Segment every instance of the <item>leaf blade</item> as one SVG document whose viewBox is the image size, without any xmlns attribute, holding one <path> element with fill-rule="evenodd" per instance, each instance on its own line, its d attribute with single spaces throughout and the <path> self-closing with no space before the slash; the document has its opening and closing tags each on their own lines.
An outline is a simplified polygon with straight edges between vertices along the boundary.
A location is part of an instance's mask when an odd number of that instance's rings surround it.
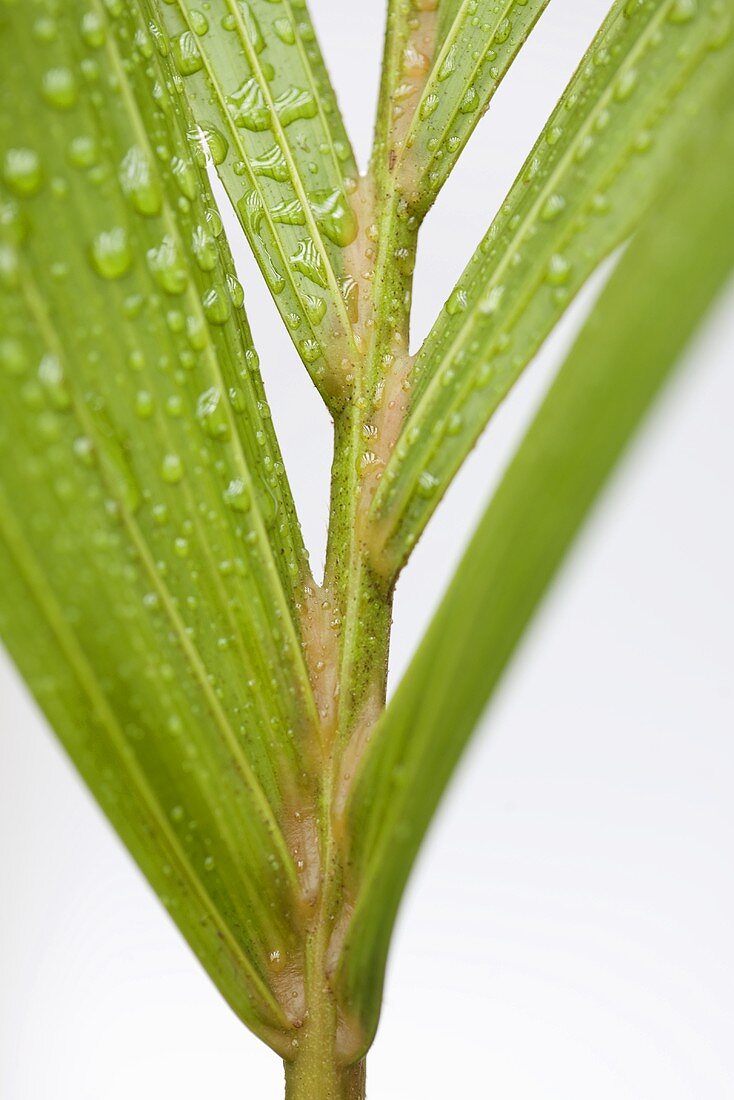
<svg viewBox="0 0 734 1100">
<path fill-rule="evenodd" d="M 486 111 L 496 91 L 550 0 L 535 0 L 519 5 L 510 0 L 498 5 L 494 0 L 461 0 L 453 11 L 441 5 L 437 38 L 440 45 L 415 109 L 402 154 L 408 175 L 415 181 L 415 203 L 419 216 L 423 217 L 435 200 L 479 121 Z"/>
<path fill-rule="evenodd" d="M 274 7 L 268 0 L 215 0 L 208 11 L 206 32 L 197 35 L 199 10 L 186 0 L 177 0 L 176 5 L 149 5 L 169 33 L 175 55 L 181 56 L 181 41 L 189 43 L 188 52 L 178 66 L 198 125 L 215 134 L 222 153 L 215 157 L 216 167 L 270 290 L 307 369 L 328 404 L 337 399 L 341 391 L 342 358 L 355 358 L 353 274 L 348 246 L 355 240 L 359 228 L 349 197 L 356 185 L 357 168 L 305 4 L 285 2 Z"/>
<path fill-rule="evenodd" d="M 484 515 L 432 623 L 369 746 L 356 780 L 347 814 L 354 843 L 349 853 L 357 892 L 351 921 L 333 947 L 338 983 L 374 1033 L 391 930 L 408 874 L 423 836 L 463 748 L 574 537 L 618 457 L 734 266 L 734 210 L 730 198 L 730 172 L 734 149 L 734 86 L 730 78 L 722 96 L 712 103 L 685 161 L 694 167 L 685 181 L 676 181 L 630 245 L 558 375 Z"/>
<path fill-rule="evenodd" d="M 409 382 L 412 388 L 403 433 L 385 469 L 370 512 L 382 530 L 384 566 L 392 572 L 400 568 L 484 426 L 592 271 L 632 230 L 650 202 L 656 186 L 675 161 L 689 113 L 705 100 L 710 85 L 725 77 L 732 44 L 720 36 L 722 21 L 716 0 L 705 1 L 693 22 L 674 21 L 675 0 L 643 0 L 634 7 L 617 0 L 549 121 L 501 209 L 416 358 Z"/>
<path fill-rule="evenodd" d="M 0 27 L 9 51 L 0 89 L 0 135 L 5 150 L 0 178 L 0 387 L 2 391 L 0 533 L 3 544 L 3 636 L 73 759 L 224 994 L 246 1023 L 276 1047 L 293 1021 L 269 960 L 271 952 L 295 950 L 294 914 L 309 889 L 293 858 L 291 801 L 303 792 L 316 710 L 303 656 L 296 601 L 308 572 L 288 486 L 269 420 L 241 298 L 203 168 L 191 156 L 186 135 L 190 120 L 164 57 L 155 54 L 132 7 L 115 11 L 73 0 L 52 24 L 53 34 L 38 42 L 38 26 L 49 28 L 42 2 L 2 10 Z M 40 664 L 33 652 L 45 617 L 50 637 Z"/>
</svg>

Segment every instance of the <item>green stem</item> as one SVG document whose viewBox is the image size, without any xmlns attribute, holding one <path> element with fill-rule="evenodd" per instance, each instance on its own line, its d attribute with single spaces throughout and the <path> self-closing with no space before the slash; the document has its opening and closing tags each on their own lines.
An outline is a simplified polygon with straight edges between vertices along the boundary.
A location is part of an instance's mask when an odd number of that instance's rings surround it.
<svg viewBox="0 0 734 1100">
<path fill-rule="evenodd" d="M 285 1064 L 286 1100 L 364 1100 L 366 1094 L 365 1087 L 366 1077 L 364 1060 L 352 1066 L 342 1068 L 315 1053 Z"/>
<path fill-rule="evenodd" d="M 306 986 L 308 1007 L 303 1026 L 292 1041 L 292 1059 L 285 1061 L 286 1100 L 365 1100 L 365 1062 L 363 1058 L 349 1065 L 349 1056 L 339 1049 L 343 1044 L 344 1018 L 328 980 L 326 958 L 332 925 L 328 918 L 335 883 L 332 876 L 327 876 L 317 921 L 307 938 L 306 951 Z"/>
<path fill-rule="evenodd" d="M 321 882 L 318 905 L 308 928 L 304 958 L 307 1013 L 295 1039 L 292 1059 L 286 1062 L 286 1100 L 364 1100 L 366 1034 L 348 1004 L 338 1003 L 328 979 L 339 952 L 355 886 L 345 859 L 343 813 L 352 781 L 372 730 L 385 707 L 388 657 L 395 575 L 382 575 L 374 568 L 374 538 L 366 519 L 376 487 L 394 446 L 406 412 L 407 398 L 403 385 L 410 366 L 409 331 L 412 282 L 418 225 L 403 194 L 403 182 L 393 175 L 400 135 L 394 133 L 393 89 L 409 28 L 407 0 L 393 0 L 390 7 L 385 66 L 374 155 L 362 198 L 361 224 L 379 226 L 376 236 L 367 233 L 351 260 L 361 282 L 361 340 L 357 356 L 345 363 L 345 401 L 335 411 L 330 518 L 322 606 L 329 610 L 330 628 L 338 618 L 338 641 L 329 658 L 337 666 L 334 687 L 322 701 L 322 780 L 318 801 Z"/>
<path fill-rule="evenodd" d="M 363 431 L 365 416 L 359 402 L 353 401 L 337 421 L 335 428 L 335 453 L 332 477 L 332 508 L 325 577 L 325 585 L 334 598 L 340 616 L 339 677 L 340 691 L 338 707 L 337 740 L 343 746 L 366 707 L 371 710 L 384 705 L 392 600 L 391 588 L 378 578 L 370 568 L 368 548 L 365 543 L 363 519 L 364 514 L 363 483 L 361 467 L 365 450 Z"/>
</svg>

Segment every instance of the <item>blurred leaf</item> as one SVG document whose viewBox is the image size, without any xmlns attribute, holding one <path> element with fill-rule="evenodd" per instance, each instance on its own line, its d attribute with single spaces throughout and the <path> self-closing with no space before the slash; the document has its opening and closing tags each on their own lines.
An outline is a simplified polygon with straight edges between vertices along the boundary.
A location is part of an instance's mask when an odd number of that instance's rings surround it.
<svg viewBox="0 0 734 1100">
<path fill-rule="evenodd" d="M 354 906 L 350 922 L 338 930 L 331 948 L 338 987 L 359 1016 L 376 1026 L 390 935 L 403 889 L 420 843 L 456 763 L 535 610 L 615 462 L 734 266 L 734 206 L 730 181 L 734 154 L 734 69 L 724 90 L 692 124 L 700 131 L 680 162 L 686 165 L 628 249 L 558 375 L 479 526 L 422 643 L 370 741 L 346 811 Z"/>
<path fill-rule="evenodd" d="M 193 108 L 200 135 L 207 146 L 277 305 L 306 366 L 329 404 L 339 398 L 343 384 L 343 359 L 355 360 L 356 272 L 350 250 L 360 228 L 349 196 L 356 186 L 357 169 L 304 0 L 212 0 L 205 8 L 184 0 L 160 4 L 147 0 L 149 11 L 158 10 L 170 37 L 170 50 Z"/>
<path fill-rule="evenodd" d="M 418 355 L 410 375 L 407 420 L 384 473 L 370 513 L 380 526 L 387 574 L 400 567 L 486 423 L 593 270 L 636 226 L 659 182 L 677 161 L 681 135 L 708 91 L 733 66 L 730 21 L 721 0 L 682 5 L 676 0 L 618 0 L 560 101 L 483 242 L 469 264 Z"/>
<path fill-rule="evenodd" d="M 295 916 L 312 889 L 308 866 L 295 866 L 313 783 L 308 741 L 318 720 L 303 657 L 297 598 L 309 576 L 293 506 L 265 403 L 242 300 L 204 169 L 192 155 L 187 135 L 192 123 L 169 67 L 130 5 L 69 0 L 58 10 L 38 0 L 0 8 L 4 63 L 0 77 L 0 395 L 0 582 L 3 592 L 1 630 L 10 652 L 84 778 L 224 995 L 245 1022 L 278 1048 L 302 1005 L 279 960 L 296 947 Z"/>
</svg>

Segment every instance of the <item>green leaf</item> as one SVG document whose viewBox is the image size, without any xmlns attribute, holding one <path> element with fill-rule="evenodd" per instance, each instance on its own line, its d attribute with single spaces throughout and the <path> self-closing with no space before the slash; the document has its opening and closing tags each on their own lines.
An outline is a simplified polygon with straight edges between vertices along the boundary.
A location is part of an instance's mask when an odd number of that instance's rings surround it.
<svg viewBox="0 0 734 1100">
<path fill-rule="evenodd" d="M 725 93 L 693 122 L 701 130 L 682 161 L 686 167 L 630 245 L 561 370 L 485 514 L 420 647 L 372 737 L 354 784 L 345 815 L 352 846 L 348 854 L 354 892 L 352 919 L 338 931 L 331 947 L 339 990 L 375 1032 L 389 938 L 404 886 L 421 840 L 463 748 L 576 533 L 627 442 L 734 265 L 734 204 L 731 200 L 731 170 L 734 159 L 734 83 L 731 69 Z"/>
<path fill-rule="evenodd" d="M 411 365 L 407 347 L 418 228 L 475 126 L 548 0 L 531 0 L 520 5 L 489 0 L 467 0 L 457 4 L 447 28 L 440 30 L 446 12 L 435 3 L 389 0 L 375 138 L 369 177 L 360 191 L 361 208 L 372 228 L 364 247 L 364 263 L 374 315 L 366 340 L 366 389 L 376 406 L 387 405 L 398 428 L 405 411 L 404 381 Z M 380 443 L 386 453 L 375 456 L 382 467 L 394 443 L 392 430 Z"/>
<path fill-rule="evenodd" d="M 409 199 L 421 218 L 433 203 L 477 124 L 486 111 L 495 92 L 546 6 L 549 0 L 527 0 L 520 4 L 513 0 L 463 0 L 439 9 L 438 49 L 413 114 L 400 155 L 406 173 L 413 182 L 414 193 Z M 422 65 L 421 56 L 408 56 L 406 79 Z"/>
<path fill-rule="evenodd" d="M 360 230 L 350 197 L 356 186 L 357 170 L 304 0 L 214 0 L 205 7 L 182 0 L 165 4 L 142 1 L 153 14 L 156 8 L 170 38 L 162 37 L 181 75 L 199 128 L 282 316 L 312 377 L 329 404 L 339 400 L 344 386 L 343 359 L 353 362 L 356 354 L 357 274 L 349 247 Z"/>
<path fill-rule="evenodd" d="M 409 378 L 409 407 L 402 433 L 385 470 L 370 512 L 381 529 L 383 568 L 390 575 L 400 567 L 486 423 L 592 271 L 636 226 L 660 181 L 676 161 L 681 137 L 702 99 L 733 63 L 728 17 L 720 0 L 701 0 L 695 6 L 672 0 L 618 0 L 560 101 L 495 220 L 417 356 Z"/>
<path fill-rule="evenodd" d="M 4 62 L 0 82 L 0 465 L 0 583 L 3 593 L 1 630 L 8 649 L 86 781 L 226 998 L 245 1022 L 279 1050 L 301 1006 L 283 970 L 281 961 L 299 942 L 293 923 L 312 890 L 307 859 L 295 866 L 312 790 L 310 743 L 318 719 L 303 656 L 298 601 L 309 573 L 232 265 L 204 169 L 192 154 L 187 135 L 192 124 L 167 57 L 160 55 L 132 5 L 70 0 L 54 13 L 40 0 L 0 7 Z"/>
</svg>

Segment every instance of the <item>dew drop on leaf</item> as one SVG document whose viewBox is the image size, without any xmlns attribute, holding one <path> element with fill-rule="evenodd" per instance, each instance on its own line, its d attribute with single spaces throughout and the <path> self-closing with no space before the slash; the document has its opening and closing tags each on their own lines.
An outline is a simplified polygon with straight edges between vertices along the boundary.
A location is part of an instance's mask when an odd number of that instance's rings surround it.
<svg viewBox="0 0 734 1100">
<path fill-rule="evenodd" d="M 160 213 L 162 202 L 160 188 L 152 165 L 143 150 L 137 145 L 130 148 L 121 162 L 119 176 L 122 189 L 136 211 L 145 216 L 154 216 Z"/>
<path fill-rule="evenodd" d="M 224 492 L 223 497 L 226 504 L 235 511 L 244 513 L 250 510 L 250 495 L 247 487 L 243 480 L 239 478 L 235 478 L 230 481 Z"/>
<path fill-rule="evenodd" d="M 166 235 L 159 246 L 151 249 L 147 252 L 147 259 L 149 268 L 158 286 L 167 294 L 173 296 L 181 294 L 185 290 L 188 280 L 188 274 L 186 266 L 180 255 L 176 242 L 172 236 Z"/>
<path fill-rule="evenodd" d="M 122 277 L 131 269 L 133 258 L 126 231 L 123 227 L 118 226 L 101 232 L 97 235 L 92 243 L 90 252 L 92 264 L 98 275 L 107 280 L 114 280 Z"/>
<path fill-rule="evenodd" d="M 172 51 L 174 62 L 179 73 L 183 76 L 192 75 L 203 68 L 203 62 L 195 35 L 190 31 L 185 31 L 172 40 Z"/>
<path fill-rule="evenodd" d="M 169 453 L 164 456 L 161 465 L 161 476 L 166 483 L 171 484 L 177 484 L 182 480 L 184 471 L 182 462 L 180 456 L 174 453 Z"/>
<path fill-rule="evenodd" d="M 220 441 L 225 441 L 230 438 L 230 427 L 221 393 L 217 387 L 211 387 L 202 393 L 198 399 L 196 411 L 197 418 L 206 434 L 211 438 Z"/>
<path fill-rule="evenodd" d="M 78 90 L 75 76 L 69 68 L 61 67 L 48 70 L 43 76 L 42 85 L 42 93 L 45 100 L 48 105 L 58 110 L 65 111 L 71 110 L 76 104 L 78 99 Z"/>
<path fill-rule="evenodd" d="M 35 150 L 24 147 L 8 149 L 4 157 L 3 174 L 6 183 L 12 192 L 21 197 L 29 197 L 38 193 L 42 187 L 43 177 L 40 158 Z"/>
<path fill-rule="evenodd" d="M 320 227 L 328 238 L 335 244 L 342 247 L 346 247 L 354 241 L 358 232 L 358 224 L 356 216 L 344 192 L 339 188 L 323 190 L 312 193 L 309 197 L 310 204 Z"/>
</svg>

